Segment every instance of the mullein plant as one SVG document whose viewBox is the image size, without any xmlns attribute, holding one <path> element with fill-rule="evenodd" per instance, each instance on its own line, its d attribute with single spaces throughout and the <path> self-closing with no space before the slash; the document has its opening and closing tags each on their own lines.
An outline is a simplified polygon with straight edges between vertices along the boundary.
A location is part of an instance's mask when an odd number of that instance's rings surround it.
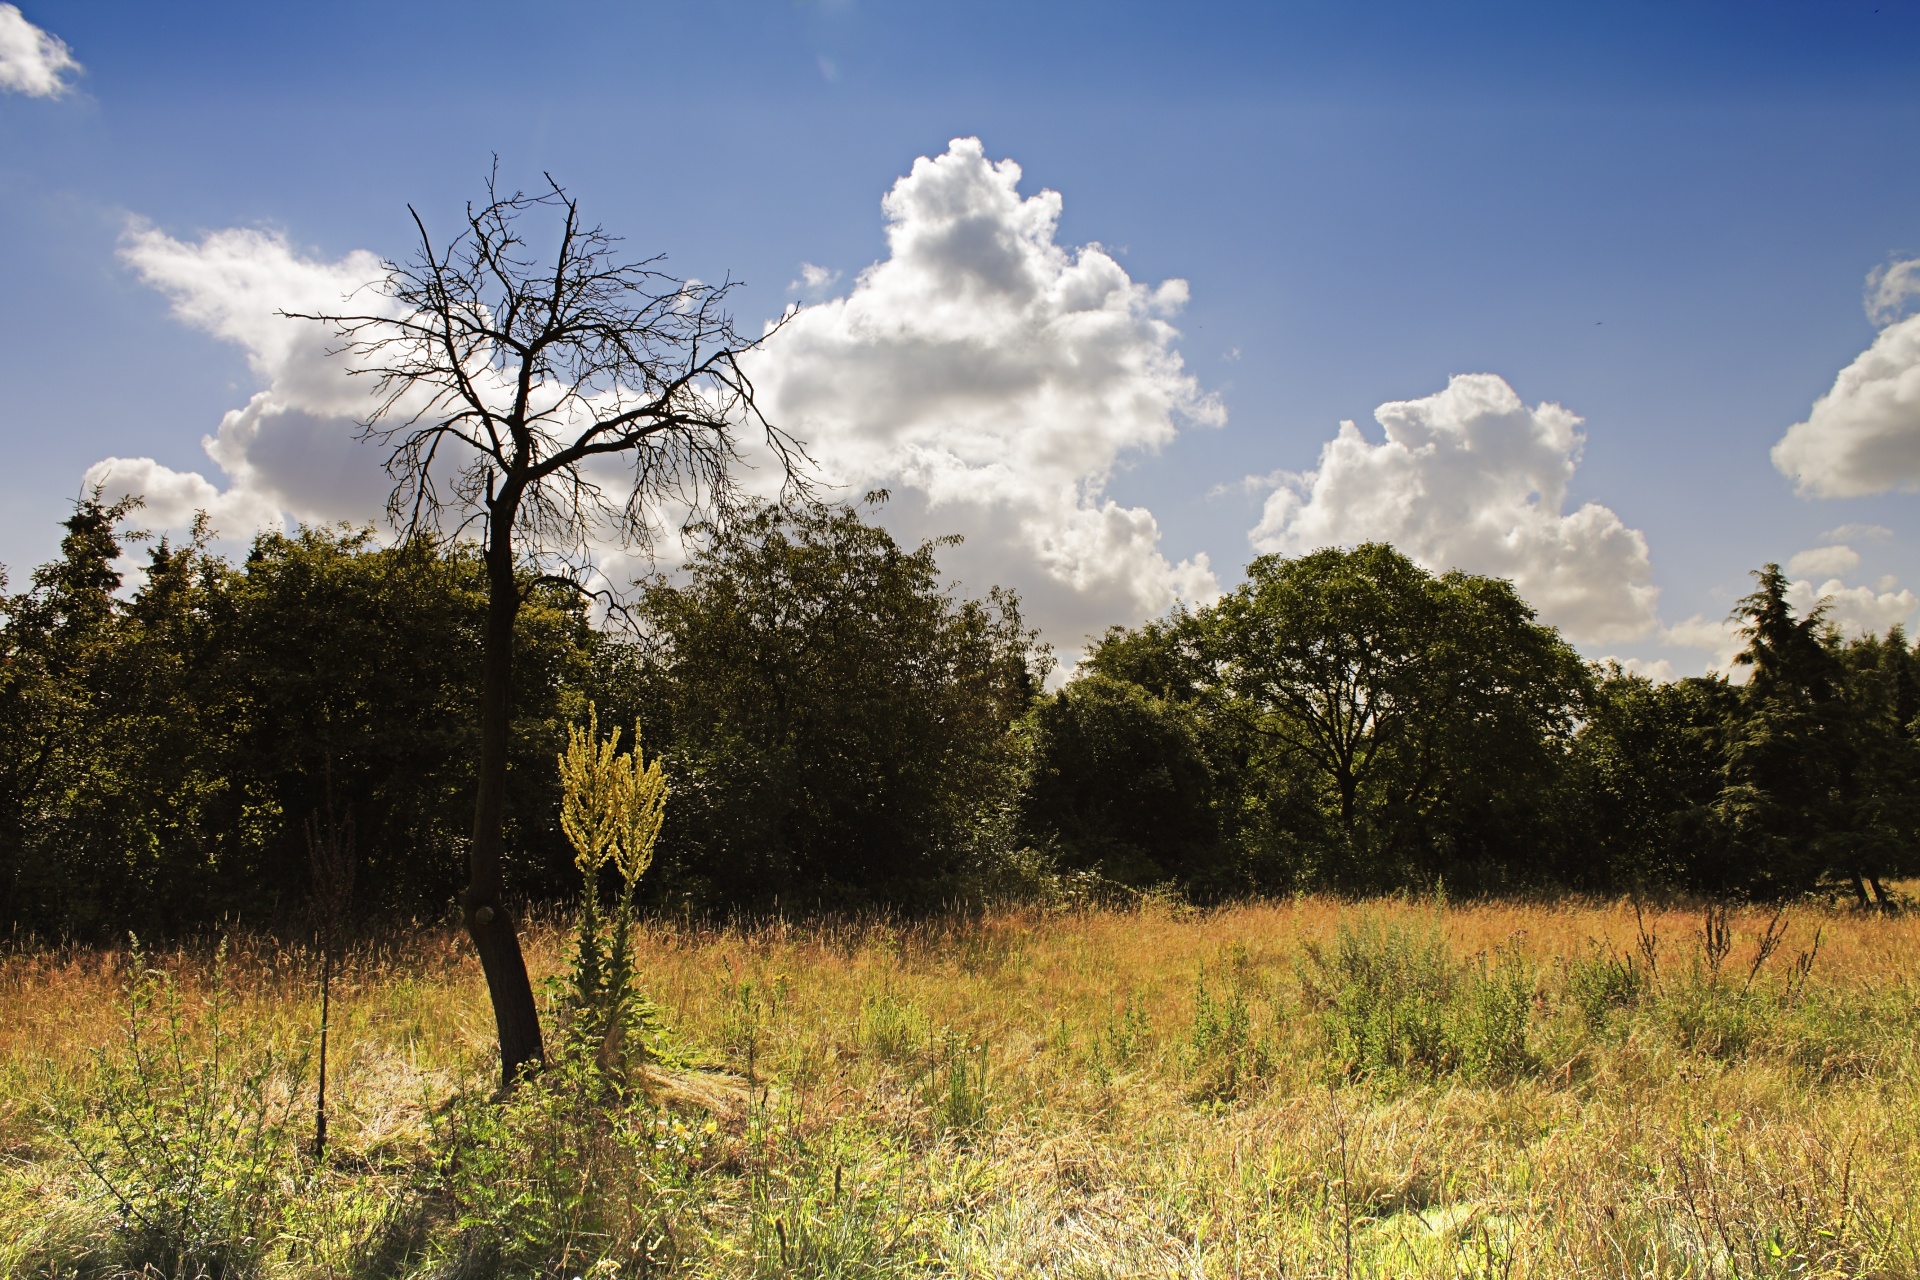
<svg viewBox="0 0 1920 1280">
<path fill-rule="evenodd" d="M 636 887 L 650 864 L 662 826 L 669 789 L 659 760 L 645 761 L 637 724 L 631 751 L 619 751 L 620 729 L 600 740 L 595 709 L 590 708 L 588 725 L 570 725 L 567 750 L 558 757 L 563 793 L 560 826 L 573 847 L 584 884 L 573 969 L 564 1002 L 568 1048 L 593 1062 L 608 1079 L 622 1081 L 639 1056 L 662 1049 L 665 1035 L 656 1010 L 635 982 L 631 937 Z M 604 869 L 612 865 L 620 885 L 611 903 L 603 902 L 600 890 Z"/>
</svg>

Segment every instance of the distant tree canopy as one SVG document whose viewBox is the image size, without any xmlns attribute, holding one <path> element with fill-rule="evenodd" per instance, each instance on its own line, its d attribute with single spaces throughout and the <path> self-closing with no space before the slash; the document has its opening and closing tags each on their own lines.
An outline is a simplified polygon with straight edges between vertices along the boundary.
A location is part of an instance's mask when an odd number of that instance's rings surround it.
<svg viewBox="0 0 1920 1280">
<path fill-rule="evenodd" d="M 1845 640 L 1819 612 L 1795 618 L 1778 566 L 1767 566 L 1735 613 L 1749 642 L 1739 661 L 1753 673 L 1742 687 L 1716 677 L 1657 684 L 1618 668 L 1586 665 L 1501 579 L 1427 572 L 1388 546 L 1371 544 L 1254 561 L 1242 586 L 1214 605 L 1105 635 L 1070 682 L 1029 717 L 1033 766 L 1022 812 L 1025 839 L 1123 881 L 1171 880 L 1203 892 L 1255 892 L 1316 885 L 1367 891 L 1443 883 L 1468 892 L 1534 885 L 1606 892 L 1664 889 L 1774 897 L 1840 885 L 1864 903 L 1886 903 L 1885 878 L 1920 870 L 1920 660 L 1901 632 Z"/>
<path fill-rule="evenodd" d="M 1057 691 L 1042 692 L 1050 661 L 1007 592 L 965 600 L 939 578 L 937 543 L 904 549 L 858 507 L 759 507 L 704 535 L 685 570 L 641 585 L 626 629 L 593 626 L 575 593 L 532 585 L 517 631 L 505 869 L 516 897 L 558 899 L 577 882 L 557 821 L 555 754 L 592 702 L 604 723 L 637 724 L 668 770 L 675 797 L 645 893 L 672 910 L 937 907 L 1046 866 L 1133 886 L 1172 885 L 1201 898 L 1307 888 L 1662 890 L 1775 897 L 1831 889 L 1883 904 L 1887 879 L 1920 872 L 1920 660 L 1902 632 L 1844 639 L 1818 611 L 1797 617 L 1774 565 L 1738 607 L 1748 679 L 1660 682 L 1584 663 L 1500 579 L 1428 572 L 1381 544 L 1256 560 L 1241 587 L 1215 604 L 1106 634 Z M 441 916 L 462 885 L 478 748 L 473 684 L 487 594 L 476 550 L 463 544 L 381 547 L 363 530 L 261 535 L 238 565 L 211 554 L 204 526 L 182 543 L 150 542 L 132 588 L 120 576 L 133 508 L 88 500 L 66 522 L 61 555 L 0 601 L 0 905 L 7 926 L 55 936 L 177 932 L 236 917 L 274 925 L 304 919 L 308 889 L 302 822 L 331 802 L 356 820 L 360 915 Z"/>
<path fill-rule="evenodd" d="M 381 549 L 364 530 L 261 535 L 238 567 L 208 553 L 204 530 L 183 546 L 151 546 L 143 583 L 124 593 L 117 569 L 131 508 L 85 501 L 68 522 L 61 558 L 37 571 L 28 590 L 5 598 L 0 654 L 0 898 L 9 924 L 54 933 L 170 932 L 222 918 L 298 919 L 308 875 L 301 823 L 329 799 L 356 819 L 360 908 L 390 915 L 443 915 L 463 881 L 478 735 L 473 693 L 487 598 L 477 549 L 463 544 Z M 557 822 L 556 752 L 593 702 L 605 723 L 635 722 L 672 772 L 675 799 L 649 891 L 692 909 L 934 902 L 986 855 L 987 833 L 1002 829 L 1020 764 L 1011 726 L 1037 696 L 1048 663 L 1009 593 L 959 601 L 939 582 L 933 543 L 907 551 L 851 508 L 762 508 L 716 531 L 679 579 L 648 584 L 632 610 L 638 636 L 592 627 L 574 592 L 533 586 L 516 628 L 513 753 L 507 777 L 507 882 L 519 897 L 559 898 L 577 879 Z"/>
<path fill-rule="evenodd" d="M 177 548 L 162 540 L 148 550 L 143 583 L 123 597 L 114 563 L 123 550 L 115 529 L 129 509 L 86 501 L 68 522 L 61 559 L 36 571 L 30 590 L 6 599 L 0 710 L 0 856 L 8 920 L 41 929 L 170 931 L 224 916 L 272 916 L 297 907 L 306 889 L 302 821 L 325 804 L 327 788 L 355 816 L 365 905 L 394 914 L 440 914 L 460 882 L 475 750 L 471 692 L 485 598 L 472 549 L 377 549 L 365 532 L 306 530 L 296 536 L 262 535 L 238 568 L 206 553 L 204 532 Z M 557 795 L 550 758 L 570 716 L 583 709 L 596 637 L 574 599 L 541 591 L 522 619 L 515 715 L 521 729 L 509 800 L 520 892 L 555 892 L 563 881 L 545 869 L 560 853 L 549 812 Z"/>
<path fill-rule="evenodd" d="M 1184 721 L 1196 758 L 1203 758 L 1211 813 L 1185 827 L 1214 832 L 1209 850 L 1162 854 L 1219 884 L 1249 889 L 1311 883 L 1370 889 L 1445 879 L 1491 885 L 1541 875 L 1539 831 L 1591 686 L 1588 673 L 1571 649 L 1500 580 L 1455 573 L 1435 577 L 1385 545 L 1369 544 L 1350 550 L 1329 549 L 1296 559 L 1264 556 L 1249 567 L 1247 583 L 1215 605 L 1133 631 L 1111 630 L 1085 663 L 1109 703 L 1124 703 L 1128 687 L 1150 698 L 1168 724 Z M 1081 803 L 1030 806 L 1028 820 L 1036 836 L 1084 845 L 1089 840 Z M 1083 748 L 1057 731 L 1040 735 L 1041 777 L 1084 771 Z M 1165 769 L 1147 767 L 1134 782 L 1112 769 L 1103 784 L 1128 799 L 1164 787 Z M 1147 838 L 1157 827 L 1135 820 L 1120 825 Z M 1061 698 L 1080 702 L 1070 685 Z"/>
<path fill-rule="evenodd" d="M 997 589 L 983 601 L 956 601 L 939 582 L 933 542 L 908 551 L 850 506 L 789 510 L 768 506 L 726 529 L 711 530 L 680 583 L 657 582 L 644 594 L 638 612 L 643 639 L 630 667 L 639 718 L 663 749 L 676 778 L 660 881 L 699 900 L 801 907 L 937 900 L 976 859 L 1014 780 L 1016 756 L 1010 728 L 1038 694 L 1048 658 L 1022 624 L 1016 598 Z"/>
</svg>

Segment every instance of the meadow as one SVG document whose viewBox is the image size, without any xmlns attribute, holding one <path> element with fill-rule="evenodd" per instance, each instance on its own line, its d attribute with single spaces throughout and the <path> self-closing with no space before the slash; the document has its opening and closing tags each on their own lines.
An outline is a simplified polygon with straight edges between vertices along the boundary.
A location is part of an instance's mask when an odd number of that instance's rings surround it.
<svg viewBox="0 0 1920 1280">
<path fill-rule="evenodd" d="M 0 1275 L 525 1276 L 1598 1277 L 1920 1276 L 1920 916 L 1801 905 L 1774 910 L 1302 897 L 1202 911 L 1163 900 L 939 921 L 641 927 L 636 967 L 651 1001 L 649 1063 L 617 1091 L 565 1059 L 499 1103 L 491 1021 L 477 962 L 452 928 L 364 938 L 343 957 L 332 990 L 329 1147 L 312 1154 L 317 961 L 305 950 L 245 937 L 162 952 L 18 948 L 0 962 Z M 566 920 L 532 925 L 528 960 L 550 996 L 569 959 Z"/>
</svg>

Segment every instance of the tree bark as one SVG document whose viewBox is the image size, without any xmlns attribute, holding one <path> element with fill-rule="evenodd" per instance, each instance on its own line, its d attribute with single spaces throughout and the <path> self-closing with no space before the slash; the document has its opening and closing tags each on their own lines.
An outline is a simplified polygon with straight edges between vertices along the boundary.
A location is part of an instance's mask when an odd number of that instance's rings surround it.
<svg viewBox="0 0 1920 1280">
<path fill-rule="evenodd" d="M 492 509 L 486 559 L 489 595 L 483 650 L 481 745 L 474 825 L 470 849 L 470 881 L 461 898 L 467 929 L 481 961 L 496 1021 L 502 1068 L 502 1091 L 511 1089 L 522 1073 L 545 1057 L 538 1013 L 515 926 L 502 901 L 503 822 L 511 704 L 511 674 L 514 628 L 520 601 L 510 537 L 515 511 L 501 502 Z"/>
</svg>

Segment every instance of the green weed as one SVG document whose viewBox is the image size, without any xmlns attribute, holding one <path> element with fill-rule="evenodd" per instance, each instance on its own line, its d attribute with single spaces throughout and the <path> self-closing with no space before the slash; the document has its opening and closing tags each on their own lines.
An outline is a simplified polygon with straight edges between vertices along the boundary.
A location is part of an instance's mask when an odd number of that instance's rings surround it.
<svg viewBox="0 0 1920 1280">
<path fill-rule="evenodd" d="M 50 1068 L 47 1120 L 112 1207 L 110 1228 L 98 1248 L 100 1260 L 118 1268 L 189 1280 L 250 1276 L 273 1250 L 288 1208 L 306 1177 L 295 1126 L 306 1069 L 306 1053 L 268 1037 L 232 1013 L 225 944 L 212 959 L 210 988 L 202 1000 L 184 998 L 168 973 L 152 966 L 136 941 L 130 952 L 118 1042 L 93 1052 L 90 1070 L 64 1080 Z"/>
</svg>

